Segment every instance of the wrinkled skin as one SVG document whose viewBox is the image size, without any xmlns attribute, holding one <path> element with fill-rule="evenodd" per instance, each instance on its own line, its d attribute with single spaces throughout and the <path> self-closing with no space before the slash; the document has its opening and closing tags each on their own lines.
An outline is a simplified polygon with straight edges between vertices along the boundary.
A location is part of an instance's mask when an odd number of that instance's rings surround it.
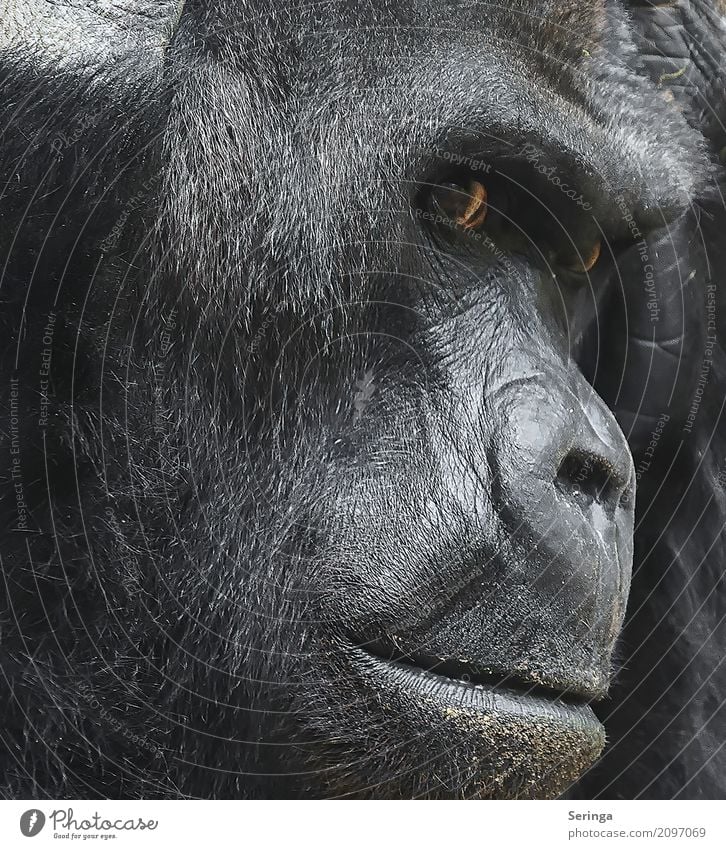
<svg viewBox="0 0 726 849">
<path fill-rule="evenodd" d="M 2 734 L 0 785 L 5 796 L 390 797 L 720 796 L 725 757 L 718 747 L 726 591 L 718 577 L 726 505 L 720 473 L 725 364 L 716 339 L 700 409 L 686 431 L 705 346 L 722 313 L 711 275 L 720 255 L 718 60 L 680 91 L 666 90 L 641 14 L 608 2 L 513 2 L 502 9 L 450 4 L 328 4 L 274 11 L 250 1 L 51 3 L 38 18 L 37 2 L 13 2 L 0 32 L 4 360 L 6 485 L 3 489 Z M 720 9 L 697 4 L 676 25 L 715 55 L 723 52 Z M 487 189 L 486 216 L 474 228 L 455 221 L 477 184 Z"/>
</svg>

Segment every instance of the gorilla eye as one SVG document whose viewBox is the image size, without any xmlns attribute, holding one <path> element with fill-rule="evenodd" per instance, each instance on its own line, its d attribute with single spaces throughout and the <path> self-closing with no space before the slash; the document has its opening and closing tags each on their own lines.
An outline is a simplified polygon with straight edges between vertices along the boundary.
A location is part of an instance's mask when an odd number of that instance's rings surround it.
<svg viewBox="0 0 726 849">
<path fill-rule="evenodd" d="M 570 206 L 548 186 L 540 184 L 530 172 L 518 172 L 511 164 L 488 177 L 486 187 L 480 179 L 458 174 L 430 188 L 428 199 L 433 223 L 469 235 L 485 229 L 489 240 L 485 244 L 495 243 L 501 250 L 528 256 L 536 263 L 546 262 L 550 269 L 568 273 L 576 284 L 578 275 L 585 275 L 597 264 L 601 253 L 601 244 L 592 220 Z"/>
<path fill-rule="evenodd" d="M 588 272 L 597 264 L 601 251 L 601 242 L 598 238 L 593 245 L 588 250 L 584 250 L 578 253 L 572 253 L 568 255 L 559 255 L 556 259 L 556 263 L 565 270 L 578 274 L 583 274 Z"/>
<path fill-rule="evenodd" d="M 487 191 L 484 185 L 477 180 L 471 180 L 466 187 L 454 182 L 447 182 L 435 187 L 432 192 L 431 197 L 434 211 L 444 218 L 465 230 L 477 229 L 483 223 L 487 214 Z"/>
</svg>

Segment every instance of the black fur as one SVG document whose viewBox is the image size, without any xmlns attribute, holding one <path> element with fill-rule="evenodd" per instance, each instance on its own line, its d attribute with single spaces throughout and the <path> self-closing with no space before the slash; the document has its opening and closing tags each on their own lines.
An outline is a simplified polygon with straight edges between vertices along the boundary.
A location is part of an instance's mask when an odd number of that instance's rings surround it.
<svg viewBox="0 0 726 849">
<path fill-rule="evenodd" d="M 548 608 L 520 572 L 523 540 L 489 531 L 508 508 L 487 469 L 500 461 L 517 470 L 515 416 L 479 411 L 477 399 L 526 360 L 568 398 L 583 392 L 571 355 L 619 419 L 639 468 L 633 585 L 615 685 L 598 707 L 612 743 L 574 792 L 587 796 L 722 797 L 726 588 L 723 584 L 726 361 L 717 340 L 697 413 L 686 431 L 708 334 L 721 332 L 725 306 L 719 285 L 712 328 L 707 310 L 723 252 L 717 133 L 700 121 L 703 108 L 667 99 L 643 66 L 638 20 L 615 2 L 514 2 L 500 8 L 438 3 L 328 3 L 270 10 L 268 3 L 192 0 L 161 4 L 78 22 L 59 3 L 39 46 L 33 16 L 10 20 L 12 37 L 0 45 L 0 320 L 4 329 L 2 551 L 0 791 L 6 797 L 530 796 L 563 792 L 569 784 L 552 753 L 528 752 L 537 768 L 517 770 L 516 752 L 487 750 L 480 728 L 391 709 L 348 659 L 352 644 L 394 635 L 406 657 L 422 646 L 447 659 L 473 658 L 492 675 L 518 670 L 527 683 L 602 698 L 612 645 L 597 635 L 619 616 L 603 603 L 578 643 L 558 607 Z M 516 249 L 484 263 L 480 245 L 437 232 L 421 215 L 433 187 L 452 175 L 451 154 L 484 162 L 543 195 L 559 213 L 562 195 L 535 174 L 525 149 L 535 149 L 586 198 L 602 231 L 610 279 L 600 300 L 541 289 L 534 262 Z M 640 359 L 635 338 L 652 328 L 629 216 L 657 259 L 662 330 L 676 326 L 670 354 Z M 579 243 L 582 217 L 566 208 L 563 227 Z M 670 416 L 653 456 L 646 453 L 660 414 Z M 584 536 L 567 543 L 574 561 L 592 552 Z M 567 419 L 575 440 L 590 425 Z M 572 684 L 573 667 L 593 677 Z"/>
</svg>

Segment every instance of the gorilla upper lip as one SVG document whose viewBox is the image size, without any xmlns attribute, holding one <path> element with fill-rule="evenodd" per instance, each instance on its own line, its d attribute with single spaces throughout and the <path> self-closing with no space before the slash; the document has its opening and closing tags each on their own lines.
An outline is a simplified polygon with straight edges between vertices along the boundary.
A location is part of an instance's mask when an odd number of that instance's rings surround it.
<svg viewBox="0 0 726 849">
<path fill-rule="evenodd" d="M 605 693 L 600 690 L 596 690 L 583 683 L 573 682 L 557 687 L 538 679 L 536 673 L 527 674 L 520 670 L 504 672 L 493 671 L 471 661 L 458 659 L 437 657 L 420 652 L 408 653 L 395 649 L 383 641 L 370 641 L 358 644 L 359 649 L 374 658 L 428 673 L 459 684 L 479 685 L 489 689 L 501 689 L 519 693 L 535 698 L 561 702 L 572 705 L 583 705 L 603 698 Z"/>
</svg>

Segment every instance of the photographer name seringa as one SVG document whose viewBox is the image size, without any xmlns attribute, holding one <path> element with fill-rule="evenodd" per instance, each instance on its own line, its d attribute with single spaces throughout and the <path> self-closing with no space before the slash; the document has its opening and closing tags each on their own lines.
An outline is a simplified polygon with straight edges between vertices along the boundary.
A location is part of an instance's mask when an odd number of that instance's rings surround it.
<svg viewBox="0 0 726 849">
<path fill-rule="evenodd" d="M 73 808 L 53 810 L 49 816 L 56 837 L 68 837 L 74 832 L 106 832 L 155 830 L 158 825 L 158 821 L 154 819 L 132 818 L 107 819 L 95 811 L 92 817 L 76 818 Z M 68 834 L 58 834 L 59 830 Z"/>
<path fill-rule="evenodd" d="M 596 821 L 603 823 L 614 820 L 612 813 L 594 812 L 578 812 L 571 810 L 568 813 L 568 820 L 589 821 Z"/>
</svg>

